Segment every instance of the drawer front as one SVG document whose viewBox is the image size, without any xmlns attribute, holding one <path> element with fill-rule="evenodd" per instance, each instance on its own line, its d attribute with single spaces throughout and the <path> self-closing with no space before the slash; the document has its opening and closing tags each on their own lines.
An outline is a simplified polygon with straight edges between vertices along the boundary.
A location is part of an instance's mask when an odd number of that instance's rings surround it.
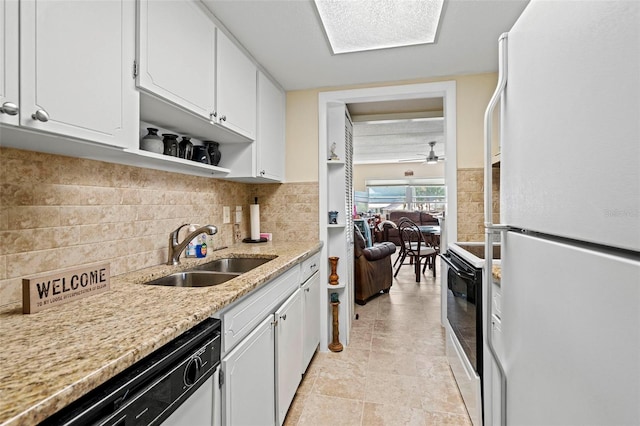
<svg viewBox="0 0 640 426">
<path fill-rule="evenodd" d="M 273 313 L 283 301 L 299 287 L 300 279 L 300 267 L 296 265 L 283 274 L 277 277 L 235 304 L 223 312 L 220 317 L 222 321 L 223 337 L 222 351 L 226 353 L 230 350 L 253 330 L 257 324 L 268 315 Z"/>
<path fill-rule="evenodd" d="M 302 263 L 301 272 L 302 276 L 301 277 L 301 282 L 305 282 L 309 278 L 319 269 L 320 257 L 320 253 L 316 253 L 316 254 L 312 256 L 306 260 Z"/>
</svg>

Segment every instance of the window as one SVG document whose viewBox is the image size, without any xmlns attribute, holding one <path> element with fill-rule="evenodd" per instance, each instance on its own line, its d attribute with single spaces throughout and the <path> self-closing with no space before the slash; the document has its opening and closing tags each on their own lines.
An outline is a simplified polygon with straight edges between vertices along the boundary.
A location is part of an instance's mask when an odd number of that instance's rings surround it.
<svg viewBox="0 0 640 426">
<path fill-rule="evenodd" d="M 419 179 L 415 180 L 399 180 L 395 182 L 385 181 L 366 181 L 366 192 L 356 192 L 355 196 L 357 212 L 362 213 L 380 213 L 387 210 L 415 210 L 441 213 L 446 210 L 446 188 L 443 179 Z"/>
</svg>

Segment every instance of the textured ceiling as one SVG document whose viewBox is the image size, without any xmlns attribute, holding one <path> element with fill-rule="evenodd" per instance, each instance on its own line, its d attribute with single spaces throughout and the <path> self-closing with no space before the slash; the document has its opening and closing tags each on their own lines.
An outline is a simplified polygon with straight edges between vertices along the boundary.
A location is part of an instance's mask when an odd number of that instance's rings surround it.
<svg viewBox="0 0 640 426">
<path fill-rule="evenodd" d="M 405 47 L 336 55 L 332 55 L 313 4 L 310 0 L 201 0 L 248 51 L 280 84 L 286 91 L 304 89 L 384 82 L 497 71 L 497 41 L 500 34 L 509 30 L 526 5 L 526 0 L 448 0 L 444 3 L 438 35 L 434 44 Z"/>
<path fill-rule="evenodd" d="M 509 30 L 529 0 L 445 0 L 438 33 L 434 44 L 333 55 L 323 32 L 316 9 L 311 0 L 201 0 L 226 28 L 283 88 L 288 91 L 420 79 L 497 71 L 497 41 L 500 34 Z M 423 99 L 409 102 L 378 102 L 347 105 L 354 120 L 354 159 L 356 163 L 388 161 L 395 162 L 400 159 L 422 159 L 429 153 L 428 141 L 437 140 L 435 151 L 440 157 L 446 152 L 442 120 L 418 123 L 358 124 L 358 116 L 362 116 L 369 121 L 416 116 L 433 117 L 435 111 L 442 111 L 442 99 Z"/>
</svg>

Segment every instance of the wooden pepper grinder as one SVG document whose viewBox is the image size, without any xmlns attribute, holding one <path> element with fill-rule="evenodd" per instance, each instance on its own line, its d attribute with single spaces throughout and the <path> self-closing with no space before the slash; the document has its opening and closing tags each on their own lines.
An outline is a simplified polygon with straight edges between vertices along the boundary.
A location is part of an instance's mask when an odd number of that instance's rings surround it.
<svg viewBox="0 0 640 426">
<path fill-rule="evenodd" d="M 339 341 L 339 322 L 338 318 L 339 312 L 339 306 L 338 293 L 331 293 L 332 316 L 333 320 L 332 324 L 333 326 L 333 338 L 332 342 L 327 347 L 333 352 L 339 352 L 343 350 L 343 345 Z"/>
</svg>

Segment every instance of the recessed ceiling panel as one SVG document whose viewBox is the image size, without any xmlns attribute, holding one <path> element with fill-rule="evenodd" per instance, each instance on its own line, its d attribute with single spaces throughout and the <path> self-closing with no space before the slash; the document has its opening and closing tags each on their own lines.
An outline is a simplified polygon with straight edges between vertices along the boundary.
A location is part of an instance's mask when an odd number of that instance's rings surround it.
<svg viewBox="0 0 640 426">
<path fill-rule="evenodd" d="M 315 4 L 333 53 L 337 54 L 407 46 L 434 43 L 444 0 L 358 0 L 350 1 L 328 0 L 315 0 Z"/>
</svg>

